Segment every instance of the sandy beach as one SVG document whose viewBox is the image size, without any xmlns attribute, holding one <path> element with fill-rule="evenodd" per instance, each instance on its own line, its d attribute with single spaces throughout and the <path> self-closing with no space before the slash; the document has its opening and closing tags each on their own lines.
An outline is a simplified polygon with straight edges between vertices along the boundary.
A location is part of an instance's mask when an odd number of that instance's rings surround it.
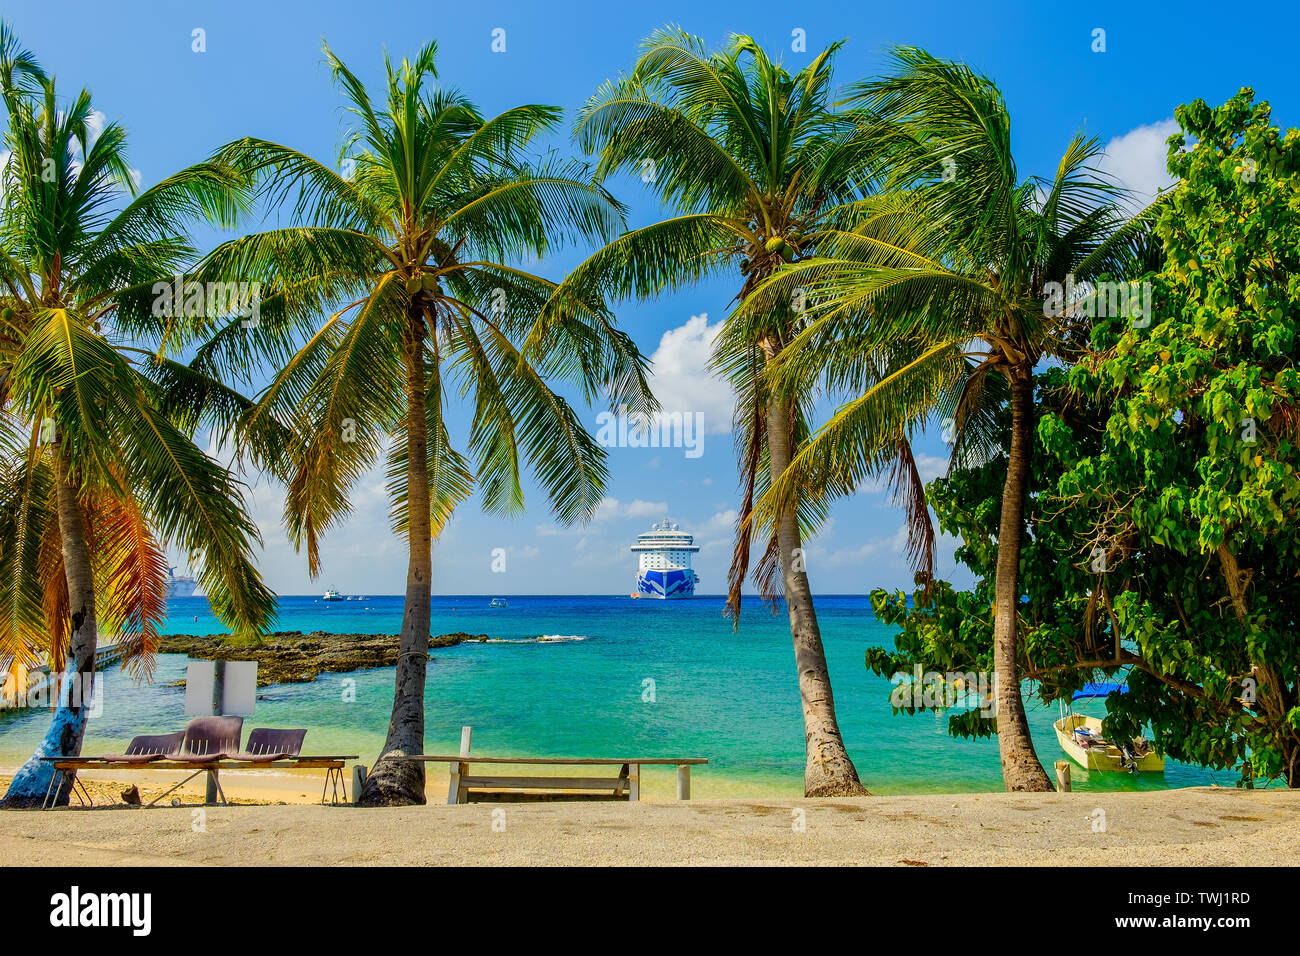
<svg viewBox="0 0 1300 956">
<path fill-rule="evenodd" d="M 645 801 L 637 804 L 607 803 L 478 804 L 370 810 L 302 804 L 140 809 L 116 808 L 0 813 L 0 857 L 9 865 L 682 865 L 804 864 L 914 866 L 992 865 L 1259 866 L 1295 865 L 1295 828 L 1300 819 L 1300 793 L 1197 788 L 1148 793 L 935 795 L 836 799 Z"/>
</svg>

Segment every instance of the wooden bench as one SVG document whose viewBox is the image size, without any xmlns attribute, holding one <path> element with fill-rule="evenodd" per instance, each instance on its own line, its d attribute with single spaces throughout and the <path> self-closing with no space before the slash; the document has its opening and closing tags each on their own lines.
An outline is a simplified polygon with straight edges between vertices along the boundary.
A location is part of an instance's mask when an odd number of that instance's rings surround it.
<svg viewBox="0 0 1300 956">
<path fill-rule="evenodd" d="M 47 791 L 44 808 L 53 808 L 66 781 L 71 781 L 70 794 L 75 793 L 83 807 L 94 807 L 93 800 L 77 776 L 79 770 L 175 770 L 190 771 L 189 776 L 152 800 L 147 806 L 152 806 L 201 773 L 209 773 L 215 779 L 220 770 L 237 771 L 308 769 L 325 769 L 326 773 L 321 802 L 329 795 L 331 804 L 346 803 L 348 799 L 343 774 L 346 760 L 356 759 L 356 755 L 311 755 L 263 762 L 216 760 L 200 764 L 190 761 L 167 759 L 136 763 L 106 761 L 87 758 L 46 757 L 41 759 L 52 762 L 59 785 L 56 790 L 52 779 L 53 799 Z M 218 782 L 217 789 L 221 805 L 227 802 Z"/>
<path fill-rule="evenodd" d="M 690 770 L 691 766 L 707 764 L 707 758 L 577 758 L 483 757 L 470 755 L 471 730 L 467 727 L 462 730 L 462 753 L 454 755 L 417 755 L 400 758 L 425 763 L 446 763 L 450 765 L 450 778 L 447 803 L 451 805 L 475 802 L 510 802 L 528 800 L 613 800 L 640 801 L 640 768 L 644 765 L 677 766 L 677 800 L 690 799 Z M 575 772 L 596 772 L 595 768 L 619 767 L 617 776 L 524 776 L 492 774 L 493 765 L 548 766 L 579 768 Z M 487 766 L 485 770 L 473 774 L 470 767 L 475 764 Z"/>
</svg>

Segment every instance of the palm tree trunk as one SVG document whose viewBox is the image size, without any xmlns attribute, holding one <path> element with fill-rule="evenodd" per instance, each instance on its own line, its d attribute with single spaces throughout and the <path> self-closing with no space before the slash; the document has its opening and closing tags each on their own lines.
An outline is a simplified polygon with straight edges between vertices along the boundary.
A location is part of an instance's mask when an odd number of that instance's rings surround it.
<svg viewBox="0 0 1300 956">
<path fill-rule="evenodd" d="M 69 598 L 71 636 L 67 667 L 59 685 L 59 701 L 49 730 L 33 755 L 16 773 L 0 806 L 9 807 L 41 806 L 54 774 L 53 764 L 40 758 L 54 756 L 77 756 L 80 752 L 93 699 L 97 627 L 94 586 L 84 518 L 62 451 L 56 449 L 54 455 L 58 511 L 64 566 Z M 70 792 L 62 790 L 57 802 L 61 805 L 68 803 Z"/>
<path fill-rule="evenodd" d="M 1019 586 L 1018 579 L 1023 533 L 1023 515 L 1031 466 L 1033 417 L 1032 406 L 1032 375 L 1029 369 L 1013 369 L 1011 385 L 1013 416 L 1008 468 L 1004 486 L 998 544 L 995 592 L 994 651 L 997 732 L 1005 789 L 1009 791 L 1052 791 L 1054 787 L 1043 768 L 1032 743 L 1021 693 L 1017 662 Z"/>
<path fill-rule="evenodd" d="M 423 763 L 387 759 L 387 754 L 422 754 L 424 743 L 424 699 L 431 612 L 431 535 L 427 432 L 425 414 L 426 390 L 423 357 L 423 318 L 416 313 L 411 314 L 411 341 L 408 345 L 406 394 L 407 416 L 409 565 L 392 715 L 382 756 L 367 778 L 358 803 L 367 806 L 425 804 L 425 776 Z"/>
<path fill-rule="evenodd" d="M 805 728 L 806 759 L 805 770 L 805 796 L 862 795 L 866 793 L 844 745 L 836 716 L 829 673 L 804 562 L 796 508 L 780 516 L 777 532 L 784 591 L 794 649 Z M 767 429 L 770 474 L 773 482 L 788 468 L 791 459 L 790 406 L 786 401 L 772 400 L 767 407 Z"/>
</svg>

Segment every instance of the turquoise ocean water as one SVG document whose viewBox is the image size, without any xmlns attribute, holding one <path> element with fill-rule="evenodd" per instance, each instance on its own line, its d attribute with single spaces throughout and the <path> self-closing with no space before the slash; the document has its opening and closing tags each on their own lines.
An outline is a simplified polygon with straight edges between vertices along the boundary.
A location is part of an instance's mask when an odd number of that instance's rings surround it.
<svg viewBox="0 0 1300 956">
<path fill-rule="evenodd" d="M 787 619 L 749 599 L 737 634 L 721 615 L 723 598 L 710 595 L 670 602 L 594 596 L 507 596 L 508 608 L 489 609 L 487 596 L 434 597 L 432 633 L 488 634 L 492 641 L 435 650 L 427 672 L 426 752 L 456 753 L 462 724 L 473 725 L 475 753 L 518 756 L 705 756 L 711 762 L 693 776 L 697 795 L 801 794 L 804 738 Z M 874 619 L 865 596 L 822 596 L 816 600 L 842 731 L 864 783 L 876 793 L 990 791 L 1002 789 L 996 740 L 963 741 L 948 736 L 946 717 L 935 713 L 893 715 L 888 700 L 890 684 L 865 670 L 864 649 L 889 644 L 890 631 Z M 391 707 L 394 670 L 386 668 L 347 674 L 322 674 L 315 683 L 267 686 L 246 726 L 310 727 L 306 750 L 316 753 L 354 753 L 371 764 L 382 745 Z M 137 685 L 114 667 L 106 675 L 103 714 L 91 723 L 86 753 L 111 752 L 138 733 L 169 731 L 183 726 L 183 689 L 166 685 L 184 677 L 185 657 L 162 655 L 152 684 Z M 403 600 L 398 596 L 329 603 L 315 597 L 282 597 L 276 629 L 346 633 L 397 633 Z M 1164 775 L 1090 774 L 1072 765 L 1076 790 L 1146 789 L 1235 782 L 1231 771 L 1211 772 L 1169 761 Z M 47 726 L 48 711 L 0 713 L 0 770 L 10 770 L 28 756 Z M 224 632 L 203 598 L 173 600 L 168 628 L 177 634 Z M 1033 734 L 1044 764 L 1063 758 L 1051 727 L 1056 711 L 1030 703 Z M 355 702 L 345 701 L 348 678 L 355 681 Z M 1097 700 L 1087 710 L 1100 716 L 1105 705 Z"/>
</svg>

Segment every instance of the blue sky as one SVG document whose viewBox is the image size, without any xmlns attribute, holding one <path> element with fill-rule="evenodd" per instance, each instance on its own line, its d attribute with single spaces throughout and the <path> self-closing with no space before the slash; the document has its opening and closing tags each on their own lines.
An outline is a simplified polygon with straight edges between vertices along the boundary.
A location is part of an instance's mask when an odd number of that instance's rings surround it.
<svg viewBox="0 0 1300 956">
<path fill-rule="evenodd" d="M 1292 59 L 1267 41 L 1296 35 L 1300 9 L 1288 5 L 1120 4 L 945 3 L 867 4 L 658 2 L 618 5 L 590 2 L 506 3 L 183 2 L 37 2 L 5 3 L 2 13 L 69 92 L 88 86 L 98 109 L 130 130 L 131 160 L 146 185 L 242 135 L 262 136 L 332 161 L 345 121 L 321 56 L 322 38 L 366 80 L 379 80 L 384 48 L 397 59 L 436 38 L 442 82 L 458 86 L 488 114 L 525 101 L 575 108 L 604 80 L 631 66 L 642 37 L 671 21 L 715 44 L 732 32 L 749 33 L 796 70 L 832 40 L 848 40 L 837 61 L 837 81 L 846 83 L 882 70 L 887 47 L 906 43 L 969 62 L 999 82 L 1013 115 L 1014 143 L 1022 175 L 1049 173 L 1069 137 L 1080 128 L 1110 145 L 1109 168 L 1139 192 L 1162 186 L 1164 145 L 1175 106 L 1198 96 L 1216 105 L 1247 84 L 1273 104 L 1275 123 L 1295 126 L 1300 89 Z M 725 314 L 736 289 L 721 280 L 651 302 L 621 305 L 619 321 L 656 362 L 656 389 L 666 407 L 704 414 L 703 454 L 688 458 L 682 449 L 611 449 L 608 500 L 590 526 L 565 530 L 554 524 L 537 489 L 529 489 L 527 514 L 513 519 L 490 517 L 468 502 L 435 547 L 436 593 L 628 593 L 636 564 L 626 547 L 665 512 L 697 535 L 702 593 L 723 591 L 737 494 L 727 394 L 702 372 L 710 330 Z M 353 593 L 397 593 L 404 587 L 404 546 L 389 533 L 381 476 L 357 488 L 355 516 L 326 540 L 321 581 L 313 583 L 280 529 L 281 490 L 255 481 L 250 496 L 265 539 L 262 565 L 268 583 L 282 593 L 311 593 L 328 584 Z M 868 490 L 834 506 L 831 523 L 807 549 L 813 589 L 830 594 L 911 585 L 901 554 L 901 518 L 884 493 Z M 638 179 L 610 183 L 638 227 L 663 214 Z M 936 434 L 918 443 L 927 474 L 941 470 L 943 448 Z M 539 271 L 557 279 L 579 259 L 575 250 L 543 262 Z M 506 549 L 506 572 L 492 572 L 494 548 Z M 939 571 L 952 576 L 951 546 L 944 545 Z M 791 51 L 795 29 L 805 33 L 808 53 Z M 505 30 L 505 52 L 492 52 L 495 29 Z M 206 51 L 193 51 L 195 29 L 203 30 Z M 1093 52 L 1097 29 L 1104 30 L 1105 52 Z M 595 430 L 595 409 L 584 416 Z"/>
</svg>

